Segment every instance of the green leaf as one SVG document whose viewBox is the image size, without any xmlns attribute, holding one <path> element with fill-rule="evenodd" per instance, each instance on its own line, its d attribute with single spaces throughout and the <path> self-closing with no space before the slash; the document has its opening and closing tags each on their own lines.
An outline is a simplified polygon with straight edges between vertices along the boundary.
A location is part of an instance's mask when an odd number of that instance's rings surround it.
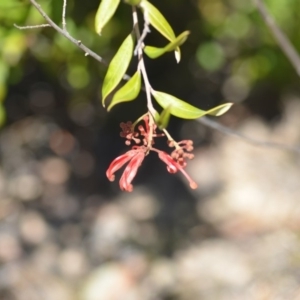
<svg viewBox="0 0 300 300">
<path fill-rule="evenodd" d="M 144 11 L 145 18 L 147 18 L 152 26 L 165 37 L 171 42 L 175 40 L 176 38 L 175 34 L 172 28 L 168 22 L 159 10 L 149 2 L 145 0 L 141 2 L 140 6 Z M 181 55 L 179 47 L 177 47 L 175 51 L 175 57 L 177 62 L 181 61 L 180 60 Z"/>
<path fill-rule="evenodd" d="M 137 71 L 130 79 L 130 80 L 121 87 L 115 94 L 108 108 L 108 111 L 110 111 L 112 107 L 119 103 L 134 100 L 138 95 L 140 91 L 141 87 L 141 75 L 139 71 Z"/>
<path fill-rule="evenodd" d="M 157 124 L 159 129 L 161 130 L 166 128 L 168 125 L 170 119 L 171 113 L 171 105 L 167 107 L 162 111 L 162 112 L 157 120 L 156 119 L 156 124 Z"/>
<path fill-rule="evenodd" d="M 143 8 L 150 23 L 150 24 L 164 36 L 169 40 L 171 41 L 175 39 L 175 35 L 173 30 L 168 22 L 158 9 L 149 2 L 145 0 L 139 5 Z"/>
<path fill-rule="evenodd" d="M 211 109 L 207 111 L 201 110 L 187 103 L 186 102 L 166 93 L 156 91 L 152 91 L 153 98 L 155 98 L 159 105 L 166 109 L 167 107 L 171 107 L 170 112 L 171 114 L 180 118 L 189 119 L 196 119 L 201 117 L 207 115 L 219 116 L 225 113 L 232 105 L 232 103 L 226 103 Z"/>
<path fill-rule="evenodd" d="M 98 34 L 101 35 L 102 30 L 105 25 L 107 24 L 114 14 L 120 2 L 120 0 L 102 0 L 97 11 L 95 19 L 95 29 Z"/>
<path fill-rule="evenodd" d="M 146 46 L 144 49 L 144 51 L 148 57 L 154 59 L 162 55 L 167 52 L 170 52 L 174 50 L 185 42 L 187 38 L 190 33 L 189 31 L 184 31 L 186 32 L 181 33 L 176 39 L 164 47 L 163 48 L 159 48 L 151 46 Z"/>
<path fill-rule="evenodd" d="M 112 59 L 110 63 L 106 74 L 104 80 L 102 88 L 102 105 L 105 106 L 105 99 L 113 90 L 119 83 L 122 79 L 128 67 L 131 60 L 133 54 L 134 42 L 133 35 L 129 34 L 123 42 L 115 55 Z"/>
<path fill-rule="evenodd" d="M 206 114 L 213 116 L 220 116 L 227 112 L 231 107 L 234 104 L 232 103 L 227 103 L 220 105 L 211 109 L 207 111 L 206 110 Z"/>
</svg>

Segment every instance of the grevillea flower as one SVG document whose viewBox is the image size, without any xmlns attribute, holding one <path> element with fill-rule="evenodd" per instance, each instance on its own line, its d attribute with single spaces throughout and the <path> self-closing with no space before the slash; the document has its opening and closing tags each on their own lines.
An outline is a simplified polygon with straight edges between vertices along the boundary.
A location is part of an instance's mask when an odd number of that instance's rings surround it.
<svg viewBox="0 0 300 300">
<path fill-rule="evenodd" d="M 110 181 L 114 181 L 115 177 L 114 173 L 124 166 L 129 160 L 129 162 L 124 171 L 119 183 L 121 190 L 131 192 L 133 188 L 131 183 L 135 176 L 137 171 L 145 157 L 146 152 L 144 147 L 134 147 L 134 149 L 128 151 L 124 154 L 116 158 L 110 165 L 106 173 L 106 175 Z"/>
<path fill-rule="evenodd" d="M 160 159 L 167 165 L 167 169 L 169 173 L 175 173 L 179 171 L 188 179 L 191 189 L 196 189 L 197 185 L 191 178 L 184 169 L 187 164 L 186 159 L 192 159 L 194 155 L 190 153 L 193 149 L 193 142 L 189 140 L 184 140 L 177 143 L 169 138 L 169 147 L 175 147 L 175 150 L 170 155 L 158 149 L 154 148 L 155 139 L 164 136 L 164 134 L 156 132 L 157 127 L 153 120 L 150 122 L 148 114 L 143 117 L 144 124 L 136 127 L 130 122 L 120 124 L 122 131 L 120 135 L 127 140 L 125 143 L 128 146 L 134 144 L 129 151 L 113 160 L 106 173 L 107 176 L 110 181 L 114 181 L 115 177 L 114 173 L 128 163 L 120 179 L 119 183 L 121 190 L 129 192 L 133 190 L 132 182 L 137 173 L 138 169 L 141 165 L 146 155 L 151 151 L 157 152 Z"/>
</svg>

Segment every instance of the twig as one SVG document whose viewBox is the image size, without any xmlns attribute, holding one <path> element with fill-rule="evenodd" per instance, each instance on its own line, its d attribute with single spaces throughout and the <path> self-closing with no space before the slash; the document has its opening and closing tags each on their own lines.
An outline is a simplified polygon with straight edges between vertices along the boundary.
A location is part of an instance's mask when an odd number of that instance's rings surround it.
<svg viewBox="0 0 300 300">
<path fill-rule="evenodd" d="M 52 27 L 48 24 L 44 24 L 34 25 L 23 26 L 20 26 L 16 24 L 14 24 L 14 28 L 15 26 L 16 28 L 21 30 L 34 29 L 48 27 Z"/>
<path fill-rule="evenodd" d="M 62 26 L 64 31 L 68 31 L 66 29 L 66 12 L 67 0 L 64 0 L 63 3 L 62 18 Z"/>
<path fill-rule="evenodd" d="M 141 34 L 139 39 L 137 43 L 137 45 L 134 51 L 134 55 L 138 55 L 138 51 L 140 48 L 141 50 L 144 45 L 144 39 L 146 38 L 147 34 L 151 32 L 149 25 L 149 21 L 146 14 L 144 14 L 144 26 L 142 34 Z"/>
<path fill-rule="evenodd" d="M 253 0 L 256 5 L 259 12 L 263 18 L 266 24 L 276 40 L 278 44 L 278 45 L 285 54 L 296 71 L 299 76 L 300 76 L 300 59 L 299 55 L 289 40 L 283 32 L 277 25 L 272 17 L 268 11 L 262 0 Z"/>
<path fill-rule="evenodd" d="M 61 28 L 54 22 L 52 20 L 35 0 L 30 0 L 31 4 L 35 7 L 42 16 L 48 23 L 50 27 L 51 27 L 61 34 L 78 47 L 84 52 L 86 56 L 89 55 L 98 61 L 108 67 L 108 63 L 101 57 L 86 46 L 79 40 L 78 40 L 74 38 L 68 33 L 66 29 Z M 131 78 L 126 73 L 123 77 L 124 80 L 128 80 Z M 65 11 L 64 13 L 65 7 L 63 9 L 63 19 L 65 23 Z M 24 26 L 26 27 L 21 29 L 31 29 L 30 26 Z M 64 7 L 65 5 L 66 7 L 66 0 L 64 0 Z M 33 29 L 34 28 L 38 28 L 39 27 L 34 25 Z M 15 25 L 17 28 L 21 26 Z M 49 27 L 47 26 L 41 26 L 44 27 Z"/>
<path fill-rule="evenodd" d="M 206 126 L 216 130 L 227 135 L 228 135 L 239 138 L 245 142 L 249 143 L 256 146 L 281 150 L 290 151 L 295 153 L 300 154 L 300 147 L 286 145 L 278 143 L 272 142 L 259 141 L 259 140 L 249 137 L 248 137 L 241 133 L 228 127 L 216 122 L 213 120 L 207 117 L 202 117 L 197 120 L 197 121 Z"/>
<path fill-rule="evenodd" d="M 45 12 L 38 3 L 34 0 L 30 0 L 30 1 L 35 7 L 38 11 L 48 23 L 49 25 L 57 31 L 64 36 L 69 40 L 83 51 L 101 63 L 106 64 L 107 66 L 107 64 L 103 59 L 102 57 L 101 57 L 97 54 L 84 45 L 82 42 L 74 38 L 66 31 L 61 28 L 55 23 L 52 20 Z"/>
<path fill-rule="evenodd" d="M 144 62 L 143 55 L 142 43 L 140 43 L 140 47 L 136 47 L 137 53 L 138 53 L 139 65 L 140 70 L 141 70 L 144 82 L 147 99 L 147 105 L 149 112 L 153 115 L 155 112 L 151 99 L 151 92 L 152 88 L 149 81 Z M 142 37 L 138 26 L 138 18 L 136 9 L 133 5 L 133 24 L 136 35 L 138 42 L 141 41 Z M 149 27 L 149 24 L 145 26 Z"/>
</svg>

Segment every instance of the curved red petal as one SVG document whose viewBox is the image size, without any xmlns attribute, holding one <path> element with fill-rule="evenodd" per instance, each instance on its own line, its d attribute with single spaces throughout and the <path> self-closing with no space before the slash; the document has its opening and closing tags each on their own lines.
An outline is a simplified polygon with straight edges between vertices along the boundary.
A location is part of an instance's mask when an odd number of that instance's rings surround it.
<svg viewBox="0 0 300 300">
<path fill-rule="evenodd" d="M 166 153 L 162 151 L 161 150 L 158 154 L 159 158 L 167 165 L 167 169 L 169 173 L 176 173 L 178 170 L 178 165 L 172 157 Z"/>
<path fill-rule="evenodd" d="M 166 153 L 162 151 L 161 150 L 158 154 L 159 158 L 164 162 L 167 164 L 167 170 L 171 173 L 176 173 L 178 170 L 182 172 L 182 174 L 186 177 L 189 182 L 189 184 L 192 189 L 196 189 L 197 188 L 197 184 L 191 178 L 183 168 L 183 167 L 176 162 L 171 156 Z"/>
<path fill-rule="evenodd" d="M 133 189 L 133 187 L 131 183 L 134 178 L 136 175 L 138 169 L 142 163 L 145 157 L 145 152 L 138 152 L 131 160 L 126 167 L 120 179 L 120 186 L 121 190 L 131 192 Z"/>
<path fill-rule="evenodd" d="M 126 154 L 121 155 L 114 159 L 108 168 L 106 172 L 106 174 L 107 178 L 111 181 L 114 181 L 115 177 L 114 173 L 118 170 L 134 156 L 137 152 L 137 150 L 130 150 L 125 153 Z"/>
</svg>

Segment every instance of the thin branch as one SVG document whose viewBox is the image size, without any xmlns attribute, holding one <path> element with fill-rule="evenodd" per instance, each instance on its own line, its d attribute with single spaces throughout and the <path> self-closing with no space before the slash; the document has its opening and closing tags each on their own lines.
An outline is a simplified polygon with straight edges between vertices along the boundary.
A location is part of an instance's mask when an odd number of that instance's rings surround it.
<svg viewBox="0 0 300 300">
<path fill-rule="evenodd" d="M 66 29 L 66 12 L 67 0 L 64 0 L 63 2 L 62 17 L 62 26 L 64 31 L 68 31 Z"/>
<path fill-rule="evenodd" d="M 138 55 L 139 63 L 139 67 L 142 73 L 143 78 L 144 82 L 147 99 L 147 105 L 149 112 L 153 115 L 155 112 L 151 99 L 151 92 L 152 88 L 150 84 L 146 70 L 144 61 L 143 56 L 143 52 L 142 45 L 140 42 L 140 47 L 136 48 Z M 142 37 L 138 26 L 138 18 L 136 9 L 133 5 L 133 24 L 136 36 L 138 40 L 139 41 L 140 41 Z M 149 27 L 149 24 L 145 26 Z"/>
<path fill-rule="evenodd" d="M 34 29 L 40 28 L 51 27 L 49 24 L 45 24 L 33 25 L 24 26 L 20 26 L 16 24 L 14 24 L 14 28 L 15 26 L 16 28 L 21 30 Z"/>
<path fill-rule="evenodd" d="M 75 45 L 81 49 L 85 54 L 85 56 L 89 55 L 90 56 L 101 63 L 106 66 L 108 66 L 108 63 L 101 57 L 96 53 L 82 43 L 81 41 L 74 38 L 65 30 L 61 28 L 55 23 L 52 20 L 35 0 L 30 0 L 30 1 L 49 24 L 52 27 L 57 31 L 64 36 L 69 40 Z M 125 74 L 122 78 L 127 81 L 131 78 L 129 75 Z"/>
<path fill-rule="evenodd" d="M 153 128 L 154 124 L 155 124 L 154 117 L 156 111 L 154 109 L 151 97 L 152 88 L 148 78 L 148 76 L 145 65 L 143 55 L 143 38 L 140 33 L 138 19 L 137 11 L 135 6 L 132 7 L 133 17 L 133 25 L 136 37 L 138 42 L 136 43 L 138 44 L 136 48 L 137 53 L 139 62 L 138 65 L 139 70 L 141 71 L 144 83 L 147 101 L 147 105 L 148 111 L 151 116 L 149 119 L 149 124 L 150 128 Z M 152 145 L 153 133 L 152 129 L 148 136 L 148 145 Z M 145 19 L 145 27 L 149 27 L 149 24 L 146 24 L 149 20 Z"/>
<path fill-rule="evenodd" d="M 139 39 L 137 43 L 137 45 L 134 51 L 134 55 L 138 55 L 138 50 L 143 48 L 144 46 L 144 42 L 143 44 L 145 37 L 146 39 L 147 34 L 151 32 L 149 24 L 150 24 L 146 14 L 144 14 L 144 26 L 142 34 L 141 34 Z"/>
<path fill-rule="evenodd" d="M 35 7 L 38 11 L 48 23 L 48 24 L 58 32 L 64 36 L 69 40 L 83 51 L 101 63 L 102 63 L 107 65 L 107 63 L 97 54 L 84 45 L 82 42 L 74 38 L 66 31 L 61 28 L 55 23 L 52 20 L 45 12 L 38 3 L 34 0 L 30 0 L 30 1 Z"/>
<path fill-rule="evenodd" d="M 207 117 L 203 117 L 196 120 L 200 123 L 206 126 L 216 130 L 227 135 L 229 135 L 240 139 L 250 144 L 261 147 L 281 150 L 294 152 L 295 153 L 300 154 L 300 145 L 299 147 L 286 145 L 274 142 L 268 142 L 262 141 L 246 136 L 243 134 L 238 132 L 238 131 L 231 129 L 228 127 L 216 122 L 213 120 Z"/>
<path fill-rule="evenodd" d="M 294 47 L 286 36 L 280 28 L 278 27 L 273 18 L 268 11 L 262 0 L 253 0 L 259 12 L 263 18 L 265 22 L 265 23 L 273 35 L 279 46 L 289 60 L 299 76 L 300 76 L 300 58 L 298 53 Z"/>
</svg>

